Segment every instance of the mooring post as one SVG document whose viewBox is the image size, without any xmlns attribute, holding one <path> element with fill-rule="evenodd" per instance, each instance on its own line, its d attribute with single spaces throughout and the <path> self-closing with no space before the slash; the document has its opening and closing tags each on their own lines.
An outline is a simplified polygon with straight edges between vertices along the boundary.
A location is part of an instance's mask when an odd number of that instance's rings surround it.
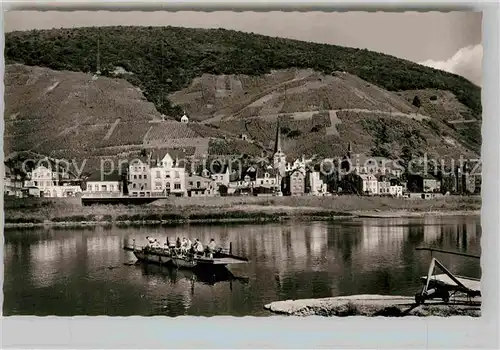
<svg viewBox="0 0 500 350">
<path fill-rule="evenodd" d="M 230 242 L 229 245 L 229 254 L 232 254 L 232 242 Z"/>
</svg>

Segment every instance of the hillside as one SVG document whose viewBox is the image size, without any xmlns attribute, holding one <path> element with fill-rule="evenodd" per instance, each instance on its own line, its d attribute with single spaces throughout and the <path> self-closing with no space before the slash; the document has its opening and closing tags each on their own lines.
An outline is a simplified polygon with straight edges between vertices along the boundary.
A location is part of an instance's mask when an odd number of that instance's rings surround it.
<svg viewBox="0 0 500 350">
<path fill-rule="evenodd" d="M 99 156 L 131 156 L 146 148 L 167 148 L 180 150 L 187 154 L 260 154 L 271 149 L 278 117 L 281 124 L 285 152 L 292 157 L 305 155 L 334 156 L 343 154 L 349 140 L 353 143 L 354 151 L 399 157 L 406 145 L 416 154 L 426 152 L 441 157 L 475 156 L 479 153 L 481 141 L 480 89 L 463 78 L 377 53 L 334 46 L 314 44 L 223 30 L 199 30 L 179 28 L 108 27 L 6 33 L 6 72 L 5 153 L 29 149 L 56 157 L 88 159 L 87 168 L 99 165 Z M 176 121 L 181 110 L 187 111 L 191 121 L 187 126 Z M 99 63 L 103 76 L 95 77 L 97 39 L 100 48 Z M 415 95 L 421 99 L 420 108 L 413 105 Z M 248 140 L 239 139 L 240 134 L 247 134 Z"/>
<path fill-rule="evenodd" d="M 464 78 L 380 53 L 331 45 L 311 43 L 221 29 L 195 29 L 172 27 L 93 27 L 67 29 L 39 30 L 6 33 L 5 56 L 7 61 L 47 67 L 58 70 L 93 72 L 97 71 L 97 59 L 99 55 L 100 69 L 106 74 L 111 74 L 117 65 L 134 74 L 124 74 L 127 80 L 142 88 L 149 101 L 154 102 L 160 112 L 166 114 L 173 112 L 163 95 L 184 88 L 195 78 L 204 74 L 235 74 L 258 75 L 269 73 L 272 69 L 279 70 L 293 67 L 313 69 L 320 72 L 344 71 L 391 91 L 423 89 L 431 88 L 451 91 L 457 96 L 458 100 L 478 114 L 481 110 L 480 89 Z"/>
<path fill-rule="evenodd" d="M 91 170 L 100 164 L 99 156 L 117 158 L 121 156 L 128 157 L 139 154 L 141 149 L 149 147 L 168 148 L 190 148 L 192 143 L 198 142 L 209 144 L 206 140 L 186 125 L 174 120 L 164 120 L 153 104 L 146 100 L 140 90 L 124 80 L 104 77 L 95 78 L 91 75 L 78 72 L 56 71 L 45 68 L 15 64 L 6 66 L 5 77 L 5 99 L 4 120 L 5 124 L 4 147 L 6 158 L 13 152 L 30 150 L 56 158 L 74 159 L 79 163 L 86 159 L 86 168 Z"/>
</svg>

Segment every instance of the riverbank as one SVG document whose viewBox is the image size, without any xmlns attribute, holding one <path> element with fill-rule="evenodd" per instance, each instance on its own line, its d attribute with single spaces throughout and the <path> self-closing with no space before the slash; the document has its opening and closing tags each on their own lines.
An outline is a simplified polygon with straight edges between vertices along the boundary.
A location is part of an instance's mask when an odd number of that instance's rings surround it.
<svg viewBox="0 0 500 350">
<path fill-rule="evenodd" d="M 104 205 L 82 206 L 79 198 L 39 199 L 41 198 L 9 199 L 4 200 L 5 228 L 44 226 L 83 226 L 117 224 L 124 225 L 147 224 L 174 224 L 275 222 L 291 220 L 324 221 L 345 219 L 357 217 L 389 218 L 416 217 L 431 215 L 480 215 L 481 197 L 457 197 L 453 196 L 429 200 L 413 200 L 394 198 L 344 196 L 333 197 L 303 197 L 220 197 L 182 198 L 162 199 L 147 205 L 130 206 L 120 205 Z"/>
<path fill-rule="evenodd" d="M 416 305 L 413 298 L 404 296 L 372 295 L 354 295 L 349 296 L 314 299 L 307 299 L 278 301 L 265 305 L 264 309 L 276 314 L 295 316 L 325 316 L 329 317 L 356 316 L 387 316 L 391 317 L 412 316 L 437 316 L 441 317 L 456 316 L 462 316 L 481 317 L 481 308 L 480 304 L 468 305 L 464 303 L 450 304 L 445 304 L 439 300 L 433 301 L 428 301 L 424 304 Z"/>
</svg>

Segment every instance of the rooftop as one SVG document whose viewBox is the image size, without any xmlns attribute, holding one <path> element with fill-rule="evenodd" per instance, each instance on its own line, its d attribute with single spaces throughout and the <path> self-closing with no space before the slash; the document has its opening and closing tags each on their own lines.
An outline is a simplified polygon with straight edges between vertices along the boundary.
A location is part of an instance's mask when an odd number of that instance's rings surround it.
<svg viewBox="0 0 500 350">
<path fill-rule="evenodd" d="M 94 171 L 87 179 L 88 182 L 93 181 L 91 182 L 98 181 L 120 181 L 123 179 L 122 178 L 119 172 L 115 171 L 109 174 L 104 172 L 98 171 Z"/>
</svg>

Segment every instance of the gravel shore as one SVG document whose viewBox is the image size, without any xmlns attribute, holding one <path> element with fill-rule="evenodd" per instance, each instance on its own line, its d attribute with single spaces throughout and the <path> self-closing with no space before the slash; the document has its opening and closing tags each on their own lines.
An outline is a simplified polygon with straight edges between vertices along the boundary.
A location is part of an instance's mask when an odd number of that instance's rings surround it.
<svg viewBox="0 0 500 350">
<path fill-rule="evenodd" d="M 481 307 L 478 301 L 473 304 L 467 304 L 460 300 L 449 304 L 445 304 L 440 300 L 431 300 L 421 305 L 416 305 L 413 297 L 403 296 L 381 295 L 354 295 L 348 296 L 314 299 L 307 299 L 278 301 L 265 305 L 264 309 L 276 314 L 295 316 L 369 316 L 387 316 L 391 317 L 412 316 L 438 316 L 442 317 L 453 316 L 463 316 L 480 317 L 481 313 Z"/>
</svg>

